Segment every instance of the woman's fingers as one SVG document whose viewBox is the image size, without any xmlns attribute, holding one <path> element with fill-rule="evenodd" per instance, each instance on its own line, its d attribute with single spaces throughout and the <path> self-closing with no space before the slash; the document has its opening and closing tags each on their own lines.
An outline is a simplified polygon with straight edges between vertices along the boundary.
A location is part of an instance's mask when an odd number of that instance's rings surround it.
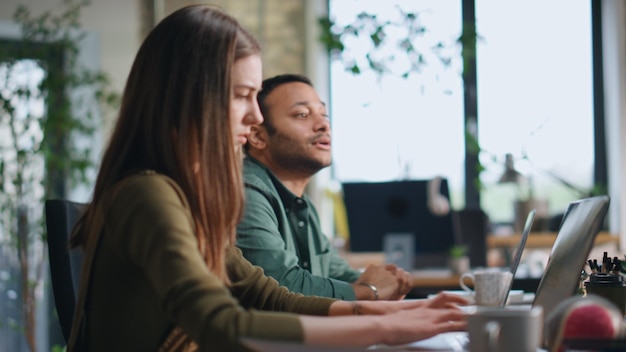
<svg viewBox="0 0 626 352">
<path fill-rule="evenodd" d="M 431 301 L 430 307 L 445 307 L 451 304 L 460 305 L 466 305 L 470 302 L 462 296 L 445 292 L 441 292 L 435 296 Z"/>
</svg>

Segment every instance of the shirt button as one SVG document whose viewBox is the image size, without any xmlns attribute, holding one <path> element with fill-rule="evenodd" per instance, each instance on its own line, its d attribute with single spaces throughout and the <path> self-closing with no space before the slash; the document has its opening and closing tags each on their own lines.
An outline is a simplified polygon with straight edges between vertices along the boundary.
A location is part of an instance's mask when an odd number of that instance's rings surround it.
<svg viewBox="0 0 626 352">
<path fill-rule="evenodd" d="M 304 227 L 305 224 L 304 221 L 300 221 L 299 220 L 298 225 L 300 228 Z"/>
<path fill-rule="evenodd" d="M 299 198 L 295 201 L 299 204 L 302 204 L 303 202 L 303 200 Z"/>
<path fill-rule="evenodd" d="M 308 268 L 309 264 L 308 262 L 303 262 L 303 264 L 302 264 L 304 268 Z"/>
</svg>

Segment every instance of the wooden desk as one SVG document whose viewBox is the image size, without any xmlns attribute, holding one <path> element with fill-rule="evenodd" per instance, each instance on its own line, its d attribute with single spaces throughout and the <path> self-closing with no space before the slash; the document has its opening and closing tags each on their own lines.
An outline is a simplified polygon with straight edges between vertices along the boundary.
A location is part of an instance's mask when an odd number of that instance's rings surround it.
<svg viewBox="0 0 626 352">
<path fill-rule="evenodd" d="M 440 270 L 418 270 L 412 272 L 413 282 L 414 287 L 443 288 L 459 288 L 459 283 L 460 275 L 451 273 L 450 271 Z"/>
<path fill-rule="evenodd" d="M 449 272 L 435 273 L 435 271 L 429 270 L 418 270 L 412 272 L 413 281 L 414 287 L 419 288 L 448 289 L 460 289 L 459 281 L 460 275 Z M 516 278 L 515 281 L 532 280 L 537 280 L 540 278 Z M 467 286 L 472 286 L 472 282 L 468 280 L 464 280 Z"/>
<path fill-rule="evenodd" d="M 436 269 L 438 270 L 417 270 L 412 272 L 414 287 L 410 294 L 414 298 L 424 298 L 431 294 L 444 290 L 456 290 L 460 289 L 459 283 L 460 275 L 453 274 L 449 271 Z M 515 235 L 498 236 L 490 235 L 487 239 L 487 245 L 489 250 L 502 250 L 507 251 L 514 250 L 519 244 L 521 234 L 513 234 Z M 529 249 L 548 249 L 552 247 L 556 239 L 557 233 L 544 232 L 546 233 L 531 233 L 524 248 Z M 527 292 L 535 292 L 540 280 L 539 278 L 516 278 L 513 284 L 513 289 L 521 289 Z M 594 246 L 613 244 L 619 249 L 619 238 L 616 234 L 612 234 L 607 232 L 601 232 L 595 237 Z M 365 262 L 374 263 L 384 263 L 384 253 L 350 253 L 349 257 L 355 255 Z M 470 281 L 465 283 L 470 285 Z"/>
<path fill-rule="evenodd" d="M 514 234 L 512 235 L 488 235 L 487 240 L 487 245 L 489 249 L 495 249 L 499 248 L 503 249 L 510 248 L 514 248 L 518 246 L 522 234 Z M 555 241 L 557 233 L 553 232 L 535 232 L 530 234 L 525 248 L 551 248 Z M 612 234 L 607 232 L 601 232 L 596 236 L 594 244 L 595 246 L 614 243 L 615 244 L 619 244 L 619 238 L 616 234 Z"/>
<path fill-rule="evenodd" d="M 455 275 L 448 271 L 442 270 L 420 270 L 413 272 L 413 282 L 415 287 L 420 288 L 444 289 L 459 288 L 459 275 Z M 341 254 L 352 267 L 360 268 L 365 267 L 371 264 L 383 264 L 385 259 L 383 252 L 349 252 Z M 521 234 L 515 234 L 513 235 L 504 235 L 500 236 L 490 235 L 487 239 L 487 245 L 489 249 L 512 249 L 518 246 Z M 557 233 L 545 232 L 531 233 L 526 244 L 526 248 L 541 249 L 547 249 L 551 248 L 556 238 Z M 619 236 L 606 232 L 602 232 L 597 235 L 594 244 L 595 246 L 607 244 L 612 244 L 619 245 Z"/>
<path fill-rule="evenodd" d="M 449 273 L 435 274 L 429 270 L 421 271 L 413 271 L 413 288 L 409 294 L 413 298 L 425 298 L 432 294 L 445 290 L 460 290 L 461 288 L 459 284 L 460 275 Z M 541 278 L 515 278 L 512 289 L 518 290 L 522 290 L 526 292 L 536 292 L 540 279 Z M 473 286 L 470 280 L 464 282 L 469 286 Z"/>
</svg>

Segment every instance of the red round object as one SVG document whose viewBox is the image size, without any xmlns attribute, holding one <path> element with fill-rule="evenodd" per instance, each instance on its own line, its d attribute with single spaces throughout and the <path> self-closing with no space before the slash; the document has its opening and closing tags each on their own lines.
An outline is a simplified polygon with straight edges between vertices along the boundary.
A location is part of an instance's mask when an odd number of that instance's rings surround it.
<svg viewBox="0 0 626 352">
<path fill-rule="evenodd" d="M 566 317 L 563 335 L 563 339 L 576 338 L 614 338 L 618 332 L 619 326 L 616 326 L 615 317 L 614 313 L 602 305 L 594 304 L 588 304 L 573 308 Z"/>
<path fill-rule="evenodd" d="M 623 336 L 624 328 L 624 317 L 618 307 L 606 299 L 602 297 L 594 295 L 589 295 L 585 297 L 577 296 L 568 298 L 559 304 L 545 319 L 545 326 L 546 330 L 544 336 L 545 345 L 551 352 L 562 351 L 561 347 L 563 340 L 586 339 L 613 339 Z"/>
</svg>

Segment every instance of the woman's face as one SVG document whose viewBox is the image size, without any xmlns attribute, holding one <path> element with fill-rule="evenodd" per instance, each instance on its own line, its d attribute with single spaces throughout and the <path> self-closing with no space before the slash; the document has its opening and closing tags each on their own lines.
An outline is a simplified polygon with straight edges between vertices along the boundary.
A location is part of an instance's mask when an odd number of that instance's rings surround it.
<svg viewBox="0 0 626 352">
<path fill-rule="evenodd" d="M 256 55 L 251 55 L 238 60 L 234 63 L 231 79 L 231 88 L 229 112 L 231 121 L 231 128 L 236 146 L 242 145 L 246 143 L 250 132 L 250 125 L 260 124 L 263 120 L 257 101 L 257 95 L 261 88 L 262 82 L 262 65 L 260 56 Z"/>
</svg>

